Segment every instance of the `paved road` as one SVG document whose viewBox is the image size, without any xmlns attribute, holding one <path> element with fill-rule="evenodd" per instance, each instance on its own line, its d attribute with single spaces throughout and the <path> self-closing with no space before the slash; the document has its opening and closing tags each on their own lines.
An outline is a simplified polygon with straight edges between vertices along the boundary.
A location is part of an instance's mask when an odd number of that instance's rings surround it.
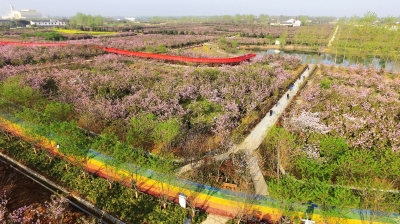
<svg viewBox="0 0 400 224">
<path fill-rule="evenodd" d="M 272 116 L 268 113 L 239 146 L 234 150 L 242 150 L 246 152 L 247 163 L 248 165 L 255 189 L 256 194 L 263 195 L 267 195 L 269 194 L 267 185 L 258 163 L 258 155 L 254 152 L 261 144 L 265 139 L 271 127 L 274 126 L 282 114 L 288 106 L 292 101 L 299 90 L 301 85 L 306 81 L 309 75 L 309 71 L 307 70 L 301 75 L 301 79 L 298 79 L 294 84 L 292 90 L 288 90 L 279 100 L 277 104 L 272 108 L 273 112 Z M 310 71 L 315 66 L 310 65 Z M 289 98 L 287 97 L 289 94 Z"/>
<path fill-rule="evenodd" d="M 263 195 L 268 195 L 268 188 L 265 180 L 263 176 L 260 168 L 258 164 L 258 155 L 254 151 L 259 147 L 266 137 L 269 130 L 278 120 L 287 107 L 291 102 L 299 90 L 304 81 L 306 81 L 309 75 L 309 71 L 307 70 L 301 75 L 301 79 L 296 80 L 291 91 L 290 88 L 279 100 L 277 104 L 272 108 L 273 112 L 272 117 L 269 113 L 262 119 L 245 139 L 242 143 L 233 147 L 226 153 L 214 156 L 214 160 L 223 160 L 228 159 L 230 154 L 234 153 L 238 153 L 240 151 L 245 152 L 248 166 L 255 188 L 256 194 Z M 200 160 L 200 161 L 190 164 L 184 166 L 177 170 L 177 174 L 180 174 L 202 165 L 204 160 Z M 310 71 L 316 66 L 314 65 L 310 65 Z M 289 94 L 289 98 L 287 97 Z"/>
</svg>

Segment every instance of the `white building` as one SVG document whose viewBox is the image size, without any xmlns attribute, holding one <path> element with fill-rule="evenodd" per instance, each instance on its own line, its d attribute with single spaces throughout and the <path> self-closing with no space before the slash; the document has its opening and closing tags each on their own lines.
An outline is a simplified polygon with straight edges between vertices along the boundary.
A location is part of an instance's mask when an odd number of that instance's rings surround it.
<svg viewBox="0 0 400 224">
<path fill-rule="evenodd" d="M 37 25 L 35 26 L 46 27 L 63 26 L 67 25 L 66 22 L 62 21 L 55 21 L 52 20 L 48 21 L 30 21 L 30 25 L 32 26 Z"/>
<path fill-rule="evenodd" d="M 296 26 L 301 26 L 301 21 L 299 20 L 295 20 L 293 24 L 294 28 Z"/>
<path fill-rule="evenodd" d="M 301 22 L 300 20 L 290 19 L 284 22 L 281 22 L 280 25 L 283 26 L 294 27 L 301 26 Z"/>
<path fill-rule="evenodd" d="M 19 11 L 14 10 L 13 6 L 10 3 L 11 12 L 10 14 L 6 16 L 2 16 L 3 19 L 26 19 L 37 18 L 41 18 L 42 16 L 43 15 L 35 10 L 23 9 Z"/>
<path fill-rule="evenodd" d="M 125 17 L 125 21 L 126 20 L 134 22 L 135 20 L 135 18 L 131 17 Z"/>
<path fill-rule="evenodd" d="M 284 23 L 288 23 L 293 24 L 295 22 L 295 18 L 294 20 L 293 18 L 288 20 Z"/>
</svg>

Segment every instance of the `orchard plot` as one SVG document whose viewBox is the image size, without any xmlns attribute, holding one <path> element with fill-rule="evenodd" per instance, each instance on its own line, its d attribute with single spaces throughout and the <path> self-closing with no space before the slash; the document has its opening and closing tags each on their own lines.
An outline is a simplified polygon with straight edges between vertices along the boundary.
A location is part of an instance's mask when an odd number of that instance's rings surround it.
<svg viewBox="0 0 400 224">
<path fill-rule="evenodd" d="M 262 104 L 267 101 L 295 79 L 295 74 L 284 69 L 295 70 L 300 64 L 300 59 L 293 57 L 267 56 L 258 59 L 254 62 L 235 67 L 206 68 L 180 67 L 161 64 L 114 55 L 107 55 L 96 56 L 90 63 L 78 60 L 73 66 L 65 65 L 57 68 L 51 67 L 33 69 L 31 65 L 15 67 L 8 66 L 1 69 L 1 73 L 5 75 L 3 79 L 1 97 L 39 111 L 51 110 L 46 103 L 41 104 L 34 96 L 47 98 L 60 103 L 73 106 L 72 112 L 68 115 L 60 115 L 61 117 L 75 120 L 80 127 L 99 133 L 115 133 L 120 139 L 132 145 L 150 150 L 173 152 L 177 155 L 181 155 L 182 143 L 186 132 L 203 133 L 207 136 L 220 136 L 217 142 L 223 142 L 222 138 L 229 139 L 231 133 L 239 124 L 241 119 L 248 116 Z M 30 98 L 17 98 L 18 94 L 29 95 Z M 7 91 L 11 88 L 20 89 L 13 92 Z M 205 151 L 209 151 L 218 146 L 215 145 Z"/>
<path fill-rule="evenodd" d="M 207 35 L 173 35 L 151 34 L 144 35 L 140 35 L 124 37 L 102 38 L 83 40 L 72 40 L 68 43 L 78 44 L 97 45 L 106 47 L 122 49 L 126 50 L 155 52 L 162 53 L 166 52 L 166 47 L 171 48 L 177 48 L 207 42 L 216 38 L 215 36 Z"/>
</svg>

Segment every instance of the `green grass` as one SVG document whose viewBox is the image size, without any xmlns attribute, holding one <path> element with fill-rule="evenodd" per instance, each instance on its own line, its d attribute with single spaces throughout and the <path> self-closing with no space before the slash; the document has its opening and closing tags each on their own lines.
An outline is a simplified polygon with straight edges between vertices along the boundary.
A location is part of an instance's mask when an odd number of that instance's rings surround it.
<svg viewBox="0 0 400 224">
<path fill-rule="evenodd" d="M 324 89 L 329 89 L 331 85 L 333 82 L 332 80 L 328 78 L 323 78 L 325 79 L 321 80 L 321 88 Z"/>
<path fill-rule="evenodd" d="M 24 33 L 20 35 L 20 36 L 24 38 L 35 37 L 40 37 L 46 39 L 44 40 L 55 41 L 62 41 L 66 39 L 66 37 L 65 37 L 61 34 L 53 31 L 49 32 L 41 32 L 37 31 L 33 33 Z"/>
</svg>

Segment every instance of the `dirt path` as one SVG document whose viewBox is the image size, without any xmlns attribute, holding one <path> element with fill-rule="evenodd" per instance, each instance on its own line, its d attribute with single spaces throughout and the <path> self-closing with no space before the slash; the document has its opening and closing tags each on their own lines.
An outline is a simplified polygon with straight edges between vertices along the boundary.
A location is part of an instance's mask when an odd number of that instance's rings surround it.
<svg viewBox="0 0 400 224">
<path fill-rule="evenodd" d="M 329 41 L 328 45 L 326 46 L 330 47 L 335 38 L 336 34 L 338 30 L 339 26 L 337 26 L 335 31 L 333 35 L 332 36 L 332 37 Z"/>
</svg>

